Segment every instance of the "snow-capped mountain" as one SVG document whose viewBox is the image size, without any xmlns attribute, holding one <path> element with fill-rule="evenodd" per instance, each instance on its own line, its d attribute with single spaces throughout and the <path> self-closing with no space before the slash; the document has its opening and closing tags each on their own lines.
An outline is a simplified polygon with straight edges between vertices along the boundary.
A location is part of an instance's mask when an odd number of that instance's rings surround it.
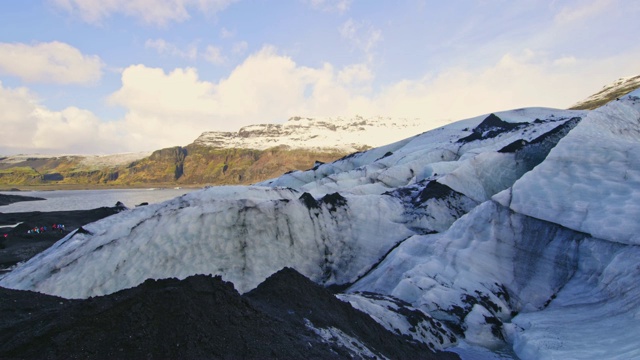
<svg viewBox="0 0 640 360">
<path fill-rule="evenodd" d="M 89 167 L 96 167 L 100 168 L 105 167 L 113 167 L 122 165 L 126 165 L 149 156 L 152 152 L 138 152 L 134 153 L 124 153 L 104 155 L 54 155 L 32 154 L 23 154 L 7 156 L 0 159 L 0 165 L 7 167 L 11 165 L 25 163 L 29 161 L 45 161 L 53 159 L 59 159 L 65 161 L 71 161 L 75 160 L 79 162 L 79 164 Z"/>
<path fill-rule="evenodd" d="M 445 124 L 445 122 L 429 122 L 419 119 L 380 117 L 368 117 L 356 116 L 352 118 L 344 117 L 309 118 L 305 117 L 293 117 L 281 124 L 259 124 L 243 127 L 237 132 L 219 132 L 215 131 L 205 132 L 195 140 L 194 144 L 202 146 L 224 148 L 237 148 L 262 150 L 278 146 L 287 146 L 293 149 L 307 149 L 319 151 L 341 151 L 347 153 L 358 151 L 391 143 Z"/>
<path fill-rule="evenodd" d="M 531 108 L 496 113 L 461 121 L 391 144 L 302 171 L 293 172 L 253 186 L 211 187 L 156 205 L 128 210 L 91 224 L 71 234 L 0 280 L 0 286 L 76 298 L 107 294 L 142 283 L 147 278 L 185 277 L 200 273 L 220 275 L 242 292 L 248 292 L 281 267 L 291 267 L 318 283 L 342 289 L 341 299 L 364 311 L 390 330 L 406 334 L 434 349 L 452 348 L 464 358 L 481 347 L 526 359 L 553 358 L 640 358 L 639 334 L 640 270 L 637 265 L 640 236 L 640 90 L 592 111 Z"/>
<path fill-rule="evenodd" d="M 248 184 L 264 180 L 288 171 L 311 168 L 316 161 L 328 162 L 350 153 L 394 142 L 438 126 L 439 122 L 428 122 L 417 119 L 372 117 L 368 118 L 358 116 L 351 118 L 307 118 L 295 117 L 283 124 L 267 124 L 246 126 L 237 132 L 205 132 L 191 144 L 157 150 L 152 153 L 122 154 L 99 156 L 55 155 L 23 155 L 0 157 L 0 185 L 11 187 L 34 185 L 65 186 L 77 184 L 99 186 L 109 185 L 128 186 L 138 186 L 143 183 L 151 186 L 225 184 Z"/>
<path fill-rule="evenodd" d="M 640 75 L 635 75 L 637 76 L 624 77 L 604 86 L 600 91 L 577 103 L 571 106 L 570 109 L 585 109 L 590 110 L 601 106 L 612 100 L 624 95 L 636 89 L 640 88 Z"/>
</svg>

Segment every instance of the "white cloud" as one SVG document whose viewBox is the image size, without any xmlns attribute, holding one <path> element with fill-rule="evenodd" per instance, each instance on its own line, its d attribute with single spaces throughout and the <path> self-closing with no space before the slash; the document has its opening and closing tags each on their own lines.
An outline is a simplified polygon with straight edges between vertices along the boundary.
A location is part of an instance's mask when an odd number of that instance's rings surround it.
<svg viewBox="0 0 640 360">
<path fill-rule="evenodd" d="M 382 39 L 382 32 L 369 23 L 363 22 L 357 22 L 352 19 L 348 19 L 339 29 L 341 36 L 345 39 L 351 42 L 354 46 L 368 54 L 370 54 L 374 48 Z"/>
<path fill-rule="evenodd" d="M 122 87 L 109 98 L 110 103 L 124 107 L 128 110 L 122 125 L 143 150 L 175 145 L 185 145 L 195 139 L 207 126 L 207 122 L 215 113 L 216 109 L 220 107 L 212 96 L 215 88 L 213 84 L 199 80 L 197 71 L 191 68 L 183 69 L 177 69 L 167 74 L 162 69 L 150 68 L 140 65 L 127 67 L 122 74 Z"/>
<path fill-rule="evenodd" d="M 221 49 L 218 47 L 208 45 L 203 56 L 205 60 L 216 65 L 221 65 L 225 63 L 226 62 L 226 58 L 222 55 Z"/>
<path fill-rule="evenodd" d="M 226 39 L 231 38 L 235 36 L 235 32 L 234 32 L 223 27 L 220 32 L 220 36 L 221 38 Z"/>
<path fill-rule="evenodd" d="M 216 65 L 221 65 L 225 63 L 227 59 L 222 53 L 221 48 L 212 45 L 208 45 L 203 52 L 200 52 L 198 48 L 195 44 L 192 44 L 183 49 L 172 43 L 168 42 L 163 39 L 148 39 L 145 43 L 145 47 L 148 48 L 155 49 L 160 54 L 186 59 L 194 61 L 200 57 L 207 61 Z"/>
<path fill-rule="evenodd" d="M 603 85 L 609 81 L 604 74 L 597 79 L 579 76 L 582 72 L 605 66 L 574 59 L 576 69 L 568 71 L 566 65 L 527 50 L 517 54 L 506 54 L 494 65 L 481 69 L 451 68 L 435 76 L 425 76 L 419 79 L 399 81 L 373 91 L 372 84 L 375 74 L 367 64 L 354 64 L 338 69 L 327 63 L 315 68 L 297 65 L 291 58 L 278 54 L 274 47 L 267 47 L 250 56 L 227 77 L 217 82 L 203 81 L 195 69 L 177 69 L 169 73 L 139 65 L 127 68 L 123 74 L 123 87 L 111 97 L 111 102 L 129 109 L 126 117 L 127 131 L 141 138 L 140 142 L 159 147 L 189 143 L 202 132 L 208 130 L 234 130 L 249 124 L 282 121 L 294 115 L 317 116 L 385 115 L 394 116 L 419 117 L 438 125 L 447 120 L 456 120 L 489 112 L 527 106 L 549 106 L 566 107 L 579 99 L 569 98 L 567 94 L 583 93 L 585 97 L 590 93 L 589 84 Z"/>
<path fill-rule="evenodd" d="M 137 18 L 145 23 L 163 26 L 170 22 L 181 22 L 190 18 L 190 11 L 196 10 L 207 15 L 212 15 L 221 11 L 237 0 L 49 0 L 56 6 L 72 15 L 80 17 L 84 22 L 95 24 L 100 24 L 105 19 L 116 13 Z"/>
<path fill-rule="evenodd" d="M 191 68 L 179 69 L 167 73 L 160 69 L 139 65 L 127 67 L 122 75 L 122 88 L 110 96 L 110 103 L 128 109 L 123 125 L 142 149 L 151 149 L 166 146 L 188 144 L 205 130 L 236 130 L 242 126 L 258 123 L 280 121 L 297 114 L 320 111 L 334 102 L 343 103 L 348 92 L 340 91 L 341 86 L 336 83 L 336 73 L 329 64 L 317 69 L 297 66 L 292 59 L 277 54 L 274 48 L 266 47 L 250 56 L 226 78 L 214 83 L 200 79 L 196 70 Z M 304 98 L 307 87 L 313 89 L 310 98 Z"/>
<path fill-rule="evenodd" d="M 567 58 L 560 61 L 549 59 L 543 54 L 535 53 L 529 49 L 517 54 L 507 53 L 497 63 L 480 69 L 450 68 L 434 76 L 426 76 L 421 79 L 398 82 L 378 93 L 373 101 L 384 114 L 415 116 L 430 120 L 448 119 L 457 120 L 486 113 L 516 108 L 537 106 L 565 108 L 590 95 L 606 84 L 627 73 L 634 74 L 640 73 L 640 68 L 634 60 L 639 54 L 626 54 L 611 58 L 594 60 Z M 571 66 L 566 66 L 568 61 L 574 62 Z"/>
<path fill-rule="evenodd" d="M 577 63 L 577 59 L 573 56 L 564 56 L 553 61 L 554 66 L 555 65 L 562 66 L 571 66 Z"/>
<path fill-rule="evenodd" d="M 622 75 L 634 75 L 640 73 L 636 59 L 640 56 L 637 52 L 599 60 L 589 60 L 569 56 L 558 59 L 529 50 L 506 54 L 494 64 L 480 68 L 453 67 L 436 74 L 425 74 L 422 78 L 398 81 L 374 89 L 375 71 L 367 64 L 353 64 L 339 69 L 327 63 L 317 67 L 300 66 L 290 57 L 279 54 L 275 48 L 267 46 L 248 57 L 225 78 L 215 81 L 202 80 L 195 68 L 176 69 L 170 72 L 141 65 L 129 66 L 122 73 L 122 87 L 109 97 L 110 104 L 126 108 L 126 115 L 121 120 L 104 123 L 89 111 L 70 107 L 61 111 L 52 111 L 40 105 L 37 98 L 24 88 L 11 89 L 0 87 L 0 125 L 5 139 L 0 143 L 0 150 L 13 152 L 30 146 L 32 152 L 74 152 L 95 153 L 149 150 L 190 143 L 204 131 L 219 130 L 233 131 L 244 125 L 283 121 L 292 116 L 329 116 L 378 115 L 421 118 L 435 127 L 446 121 L 457 120 L 490 112 L 528 106 L 567 107 L 591 94 Z"/>
<path fill-rule="evenodd" d="M 2 129 L 2 140 L 0 144 L 0 153 L 8 154 L 23 153 L 84 153 L 88 151 L 92 153 L 113 153 L 128 150 L 114 143 L 116 127 L 111 124 L 103 123 L 91 112 L 73 107 L 67 108 L 61 111 L 52 111 L 41 105 L 35 95 L 25 88 L 12 89 L 5 87 L 0 82 L 0 106 L 3 110 L 0 114 L 0 125 Z"/>
<path fill-rule="evenodd" d="M 614 0 L 590 0 L 584 1 L 584 0 L 576 4 L 580 5 L 562 7 L 554 19 L 556 23 L 563 24 L 584 21 L 592 17 L 601 15 L 606 9 L 619 4 Z"/>
<path fill-rule="evenodd" d="M 350 6 L 351 6 L 352 0 L 306 0 L 307 3 L 314 9 L 329 12 L 336 12 L 342 14 L 349 10 Z"/>
<path fill-rule="evenodd" d="M 346 67 L 338 73 L 338 79 L 341 83 L 348 84 L 367 82 L 372 81 L 374 77 L 372 72 L 368 65 L 362 64 L 354 64 Z"/>
<path fill-rule="evenodd" d="M 232 48 L 232 53 L 237 55 L 241 55 L 245 53 L 247 51 L 248 47 L 248 43 L 245 41 L 241 41 L 235 43 Z"/>
<path fill-rule="evenodd" d="M 0 73 L 20 77 L 23 81 L 65 84 L 89 84 L 98 82 L 102 75 L 102 62 L 98 56 L 84 55 L 76 48 L 62 42 L 49 42 L 30 45 L 18 43 L 0 43 Z"/>
<path fill-rule="evenodd" d="M 181 49 L 173 43 L 168 42 L 163 39 L 148 39 L 145 43 L 145 47 L 154 49 L 160 54 L 164 54 L 183 58 L 191 60 L 195 60 L 198 55 L 198 50 L 196 46 L 192 44 L 185 49 Z"/>
</svg>

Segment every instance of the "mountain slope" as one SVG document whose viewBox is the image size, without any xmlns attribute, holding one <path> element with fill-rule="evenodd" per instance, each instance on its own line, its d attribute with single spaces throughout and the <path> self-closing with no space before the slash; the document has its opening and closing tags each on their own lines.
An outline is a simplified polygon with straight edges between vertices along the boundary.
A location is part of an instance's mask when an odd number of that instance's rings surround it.
<svg viewBox="0 0 640 360">
<path fill-rule="evenodd" d="M 313 166 L 316 161 L 325 162 L 332 161 L 347 154 L 337 151 L 293 150 L 283 146 L 263 150 L 214 148 L 192 144 L 185 147 L 175 147 L 158 150 L 150 154 L 128 154 L 99 157 L 67 156 L 13 156 L 0 159 L 0 185 L 8 187 L 37 186 L 63 187 L 68 186 L 117 186 L 121 187 L 144 186 L 162 186 L 224 184 L 249 184 L 279 175 L 286 171 L 307 169 Z"/>
<path fill-rule="evenodd" d="M 357 116 L 352 118 L 309 118 L 295 117 L 282 124 L 259 124 L 245 127 L 234 133 L 224 132 L 205 132 L 191 144 L 162 149 L 149 153 L 123 154 L 96 156 L 63 155 L 57 156 L 29 155 L 19 155 L 0 158 L 0 184 L 7 187 L 28 186 L 147 186 L 250 184 L 274 177 L 288 171 L 312 168 L 316 161 L 327 162 L 335 160 L 350 153 L 393 142 L 434 127 L 434 123 L 412 119 L 375 117 L 367 118 Z"/>
<path fill-rule="evenodd" d="M 602 90 L 579 102 L 571 106 L 570 109 L 579 110 L 592 110 L 629 93 L 634 90 L 640 88 L 640 75 L 636 76 L 621 78 L 608 85 L 604 86 Z"/>
</svg>

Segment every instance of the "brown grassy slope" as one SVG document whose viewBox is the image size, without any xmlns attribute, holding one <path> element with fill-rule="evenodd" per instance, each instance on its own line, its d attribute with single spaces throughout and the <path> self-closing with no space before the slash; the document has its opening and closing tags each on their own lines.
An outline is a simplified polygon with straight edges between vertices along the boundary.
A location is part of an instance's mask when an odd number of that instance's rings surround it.
<svg viewBox="0 0 640 360">
<path fill-rule="evenodd" d="M 328 162 L 335 160 L 345 155 L 341 152 L 326 153 L 301 149 L 291 150 L 285 147 L 278 147 L 265 150 L 235 149 L 218 149 L 191 145 L 186 148 L 189 154 L 184 162 L 184 174 L 177 182 L 183 184 L 249 184 L 276 177 L 293 170 L 305 170 L 314 166 L 315 161 Z"/>
<path fill-rule="evenodd" d="M 64 158 L 29 159 L 17 164 L 3 164 L 0 168 L 0 186 L 6 188 L 20 186 L 45 186 L 49 188 L 76 186 L 96 187 L 111 186 L 120 187 L 153 186 L 249 184 L 279 176 L 288 171 L 309 169 L 314 166 L 315 161 L 330 162 L 347 154 L 340 152 L 323 152 L 300 149 L 290 149 L 286 147 L 278 147 L 265 150 L 241 149 L 225 149 L 208 147 L 191 144 L 185 147 L 175 147 L 158 150 L 148 157 L 125 165 L 114 167 L 88 167 L 81 164 L 81 158 L 66 157 Z"/>
</svg>

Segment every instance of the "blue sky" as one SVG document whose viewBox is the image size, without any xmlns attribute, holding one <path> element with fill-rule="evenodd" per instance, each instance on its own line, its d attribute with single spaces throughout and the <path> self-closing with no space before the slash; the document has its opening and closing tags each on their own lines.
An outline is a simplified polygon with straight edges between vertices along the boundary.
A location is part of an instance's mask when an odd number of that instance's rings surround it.
<svg viewBox="0 0 640 360">
<path fill-rule="evenodd" d="M 0 3 L 0 125 L 3 129 L 0 154 L 33 153 L 55 153 L 102 154 L 151 150 L 190 143 L 205 130 L 235 131 L 248 124 L 285 121 L 292 116 L 384 116 L 421 118 L 426 124 L 457 120 L 494 111 L 533 106 L 566 108 L 620 77 L 640 74 L 640 43 L 637 39 L 640 3 L 620 0 L 468 0 L 464 1 L 284 0 L 25 0 Z"/>
</svg>

